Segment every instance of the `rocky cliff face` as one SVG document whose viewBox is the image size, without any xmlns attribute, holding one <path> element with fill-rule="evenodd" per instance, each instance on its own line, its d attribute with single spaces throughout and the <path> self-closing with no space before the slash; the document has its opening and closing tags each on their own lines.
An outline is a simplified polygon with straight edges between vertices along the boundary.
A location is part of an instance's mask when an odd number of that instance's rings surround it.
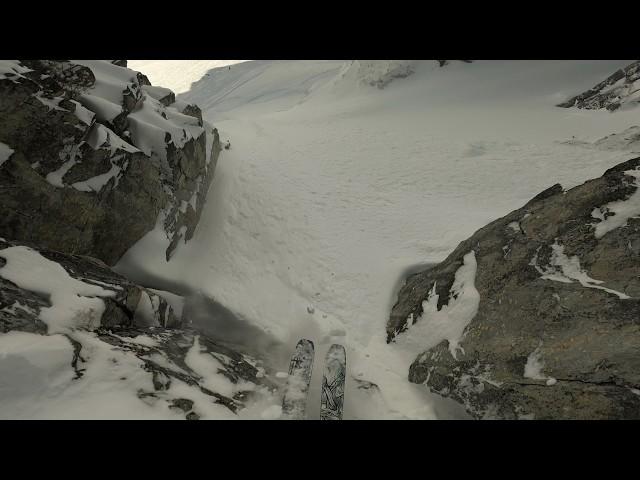
<svg viewBox="0 0 640 480">
<path fill-rule="evenodd" d="M 165 232 L 167 262 L 179 242 L 191 239 L 201 214 L 220 150 L 218 132 L 203 121 L 199 107 L 177 102 L 172 91 L 151 85 L 144 75 L 126 68 L 126 61 L 0 61 L 0 338 L 1 418 L 231 418 L 250 401 L 271 395 L 273 388 L 259 362 L 192 330 L 182 315 L 184 299 L 167 292 L 158 292 L 133 283 L 109 269 L 139 239 L 154 228 Z"/>
<path fill-rule="evenodd" d="M 198 106 L 178 103 L 170 90 L 152 86 L 144 75 L 126 68 L 126 61 L 64 61 L 27 60 L 0 62 L 0 144 L 5 153 L 0 164 L 0 232 L 7 238 L 32 242 L 58 251 L 92 256 L 112 265 L 141 237 L 159 224 L 167 236 L 167 260 L 181 240 L 186 241 L 193 235 L 214 171 L 220 148 L 217 131 L 204 123 Z"/>
<path fill-rule="evenodd" d="M 569 99 L 557 106 L 567 108 L 574 107 L 588 109 L 606 109 L 610 111 L 614 111 L 623 107 L 630 107 L 636 105 L 640 102 L 640 61 L 636 61 L 623 69 L 617 71 L 609 77 L 589 90 Z"/>
<path fill-rule="evenodd" d="M 423 350 L 410 367 L 409 380 L 459 402 L 476 418 L 516 418 L 559 419 L 640 418 L 640 241 L 640 157 L 610 169 L 602 176 L 565 192 L 559 184 L 543 192 L 521 208 L 479 230 L 461 244 L 441 264 L 408 278 L 399 294 L 387 326 L 388 340 L 423 345 Z"/>
<path fill-rule="evenodd" d="M 231 416 L 249 400 L 270 392 L 273 386 L 264 376 L 258 362 L 189 329 L 182 321 L 180 300 L 172 295 L 143 288 L 116 274 L 100 261 L 89 257 L 65 254 L 21 242 L 0 240 L 0 374 L 3 379 L 3 407 L 0 413 L 7 418 L 39 416 L 44 409 L 53 412 L 56 402 L 69 402 L 65 415 L 74 417 L 73 407 L 76 395 L 100 395 L 103 388 L 115 388 L 123 398 L 135 399 L 167 416 L 174 415 L 192 419 L 209 416 L 224 417 L 224 408 Z M 44 388 L 51 396 L 46 402 L 33 395 L 16 395 L 26 388 Z M 27 378 L 19 378 L 25 362 L 33 375 Z M 87 414 L 90 418 L 101 417 L 98 411 Z M 46 358 L 44 365 L 39 365 L 38 356 Z M 92 402 L 92 409 L 101 405 L 99 401 Z M 55 355 L 49 350 L 55 346 Z"/>
</svg>

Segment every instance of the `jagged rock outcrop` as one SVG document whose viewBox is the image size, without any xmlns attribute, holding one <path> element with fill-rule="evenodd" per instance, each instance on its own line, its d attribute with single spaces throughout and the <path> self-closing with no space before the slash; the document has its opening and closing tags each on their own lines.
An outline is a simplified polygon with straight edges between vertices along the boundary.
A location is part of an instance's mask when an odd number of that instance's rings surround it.
<svg viewBox="0 0 640 480">
<path fill-rule="evenodd" d="M 592 88 L 558 105 L 558 106 L 567 108 L 574 107 L 586 109 L 601 109 L 605 108 L 610 111 L 614 111 L 622 107 L 628 107 L 636 105 L 640 102 L 640 61 L 636 61 L 623 69 L 617 71 L 609 77 Z"/>
<path fill-rule="evenodd" d="M 442 67 L 449 64 L 451 60 L 437 60 L 439 64 L 440 67 Z M 472 63 L 472 60 L 459 60 L 465 63 Z"/>
<path fill-rule="evenodd" d="M 640 187 L 640 157 L 610 168 L 603 176 L 566 191 L 558 184 L 543 192 L 521 208 L 475 232 L 438 265 L 409 277 L 399 293 L 387 326 L 388 340 L 427 345 L 410 367 L 409 380 L 459 402 L 476 418 L 597 419 L 640 418 Z"/>
<path fill-rule="evenodd" d="M 25 60 L 0 62 L 0 146 L 10 154 L 0 162 L 0 234 L 7 238 L 27 241 L 59 251 L 97 257 L 111 266 L 141 237 L 155 228 L 162 229 L 167 238 L 167 261 L 180 241 L 190 240 L 198 222 L 221 148 L 216 130 L 203 122 L 200 108 L 177 101 L 170 90 L 152 86 L 143 74 L 126 68 L 126 61 L 63 61 Z"/>
<path fill-rule="evenodd" d="M 0 342 L 4 342 L 4 364 L 0 369 L 10 368 L 12 355 L 19 359 L 21 343 L 29 339 L 24 355 L 47 355 L 46 343 L 38 344 L 40 336 L 46 336 L 49 342 L 60 338 L 68 351 L 69 364 L 65 367 L 74 375 L 68 377 L 64 389 L 48 387 L 51 402 L 78 387 L 84 392 L 94 390 L 100 392 L 100 384 L 113 382 L 114 369 L 118 368 L 116 381 L 121 380 L 121 390 L 157 408 L 176 409 L 189 419 L 196 419 L 206 415 L 213 404 L 225 407 L 232 414 L 242 408 L 247 401 L 273 389 L 273 385 L 265 378 L 258 362 L 184 326 L 180 313 L 162 295 L 134 284 L 111 270 L 102 262 L 89 257 L 65 254 L 27 244 L 0 239 Z M 20 379 L 7 373 L 2 386 L 10 404 L 13 391 L 20 391 Z M 38 403 L 38 396 L 29 396 L 23 402 Z"/>
</svg>

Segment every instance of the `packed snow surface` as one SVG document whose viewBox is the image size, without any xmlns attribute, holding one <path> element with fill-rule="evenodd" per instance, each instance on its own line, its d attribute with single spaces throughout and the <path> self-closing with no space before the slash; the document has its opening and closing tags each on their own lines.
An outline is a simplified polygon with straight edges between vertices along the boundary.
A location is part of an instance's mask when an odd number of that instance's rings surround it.
<svg viewBox="0 0 640 480">
<path fill-rule="evenodd" d="M 179 100 L 200 105 L 206 118 L 232 146 L 222 152 L 203 215 L 191 242 L 180 245 L 170 263 L 164 260 L 165 238 L 154 230 L 130 250 L 117 268 L 134 277 L 149 276 L 203 292 L 285 347 L 274 368 L 287 371 L 288 356 L 301 336 L 316 343 L 316 361 L 307 412 L 308 418 L 319 418 L 321 362 L 331 343 L 345 344 L 348 360 L 344 418 L 444 418 L 460 414 L 423 387 L 407 382 L 408 368 L 420 348 L 427 348 L 435 338 L 414 338 L 412 346 L 385 342 L 385 325 L 398 288 L 408 270 L 444 259 L 455 247 L 477 229 L 519 207 L 557 181 L 566 189 L 603 174 L 606 169 L 633 156 L 627 151 L 587 149 L 561 143 L 569 138 L 588 143 L 639 123 L 639 109 L 611 112 L 556 108 L 556 104 L 591 87 L 631 61 L 480 61 L 469 64 L 454 61 L 441 69 L 435 61 L 412 61 L 410 76 L 388 77 L 389 68 L 367 68 L 366 79 L 357 77 L 362 70 L 345 61 L 251 61 L 218 68 L 205 62 L 131 61 L 129 66 L 148 74 L 152 82 L 180 93 Z M 255 412 L 255 418 L 278 418 L 276 399 L 267 409 Z M 375 71 L 383 74 L 384 89 L 376 88 Z"/>
</svg>

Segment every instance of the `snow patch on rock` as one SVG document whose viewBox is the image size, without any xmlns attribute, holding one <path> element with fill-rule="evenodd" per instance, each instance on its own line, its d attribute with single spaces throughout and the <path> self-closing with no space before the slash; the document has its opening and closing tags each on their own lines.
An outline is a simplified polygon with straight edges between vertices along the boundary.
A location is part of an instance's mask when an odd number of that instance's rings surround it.
<svg viewBox="0 0 640 480">
<path fill-rule="evenodd" d="M 4 143 L 0 142 L 0 167 L 1 167 L 3 163 L 9 159 L 14 152 L 14 150 Z"/>
<path fill-rule="evenodd" d="M 523 375 L 526 378 L 537 380 L 545 380 L 547 385 L 550 386 L 554 385 L 558 382 L 555 378 L 545 375 L 543 372 L 545 365 L 541 352 L 541 344 L 528 356 Z"/>
</svg>

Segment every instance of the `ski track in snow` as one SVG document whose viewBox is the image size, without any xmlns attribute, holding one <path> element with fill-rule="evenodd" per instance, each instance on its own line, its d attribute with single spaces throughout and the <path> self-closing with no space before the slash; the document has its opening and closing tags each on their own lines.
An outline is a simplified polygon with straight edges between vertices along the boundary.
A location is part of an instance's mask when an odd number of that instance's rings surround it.
<svg viewBox="0 0 640 480">
<path fill-rule="evenodd" d="M 199 226 L 191 242 L 180 246 L 170 263 L 164 262 L 164 248 L 151 233 L 132 248 L 121 263 L 126 268 L 181 282 L 212 297 L 293 349 L 300 336 L 316 343 L 316 357 L 307 412 L 308 418 L 319 418 L 322 361 L 331 343 L 342 343 L 348 351 L 344 418 L 447 418 L 460 412 L 422 387 L 407 382 L 408 367 L 421 350 L 385 343 L 385 324 L 394 301 L 393 294 L 402 274 L 413 265 L 441 261 L 464 239 L 489 222 L 521 206 L 538 193 L 559 181 L 566 189 L 600 175 L 608 168 L 633 156 L 626 152 L 588 151 L 558 142 L 574 136 L 591 141 L 639 122 L 640 110 L 612 113 L 557 108 L 553 105 L 593 85 L 626 63 L 619 61 L 453 63 L 440 70 L 433 61 L 420 63 L 412 76 L 395 80 L 382 90 L 339 77 L 343 62 L 257 61 L 212 70 L 207 78 L 194 77 L 191 89 L 178 98 L 201 105 L 206 119 L 219 129 L 222 141 L 231 140 L 232 150 L 223 150 Z M 185 81 L 178 71 L 158 65 L 151 81 L 168 88 Z M 283 356 L 276 368 L 287 371 L 288 358 Z M 259 418 L 278 417 L 266 411 L 255 414 Z"/>
</svg>

